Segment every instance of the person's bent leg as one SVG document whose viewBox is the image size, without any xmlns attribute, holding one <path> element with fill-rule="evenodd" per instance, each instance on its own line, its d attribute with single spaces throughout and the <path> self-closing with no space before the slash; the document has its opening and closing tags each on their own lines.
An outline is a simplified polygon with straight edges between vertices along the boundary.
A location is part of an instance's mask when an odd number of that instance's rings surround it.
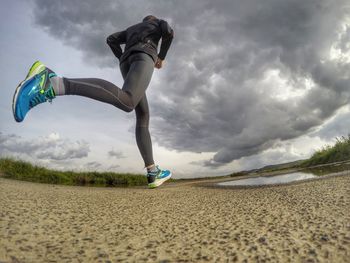
<svg viewBox="0 0 350 263">
<path fill-rule="evenodd" d="M 149 131 L 149 109 L 146 95 L 144 95 L 144 96 L 136 107 L 135 109 L 136 117 L 136 127 L 135 131 L 136 135 L 136 139 L 138 147 L 145 164 L 145 167 L 150 167 L 148 166 L 154 165 L 152 145 L 151 137 Z"/>
<path fill-rule="evenodd" d="M 126 62 L 122 63 L 121 68 L 125 81 L 122 89 L 110 82 L 102 79 L 94 78 L 64 78 L 54 77 L 53 85 L 56 95 L 78 95 L 88 97 L 103 102 L 108 103 L 127 112 L 133 111 L 144 95 L 152 76 L 154 68 L 154 63 L 151 57 L 144 53 L 135 53 L 128 58 Z M 127 74 L 122 68 L 127 68 Z"/>
<path fill-rule="evenodd" d="M 63 82 L 65 90 L 65 95 L 78 95 L 87 97 L 103 102 L 108 103 L 122 110 L 129 112 L 134 109 L 134 105 L 130 95 L 112 83 L 108 81 L 102 79 L 94 78 L 63 78 Z"/>
</svg>

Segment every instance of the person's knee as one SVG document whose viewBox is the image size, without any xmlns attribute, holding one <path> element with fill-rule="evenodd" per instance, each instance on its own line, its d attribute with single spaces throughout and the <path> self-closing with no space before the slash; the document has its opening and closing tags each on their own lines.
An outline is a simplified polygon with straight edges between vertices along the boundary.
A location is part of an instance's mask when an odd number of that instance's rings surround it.
<svg viewBox="0 0 350 263">
<path fill-rule="evenodd" d="M 133 111 L 134 109 L 134 108 L 128 105 L 122 104 L 123 105 L 118 104 L 114 104 L 114 106 L 124 111 L 125 112 L 129 113 Z"/>
<path fill-rule="evenodd" d="M 138 103 L 135 100 L 131 94 L 126 98 L 124 98 L 123 103 L 124 104 L 126 109 L 124 110 L 127 112 L 132 112 L 136 107 Z"/>
<path fill-rule="evenodd" d="M 135 103 L 132 102 L 132 100 L 128 101 L 123 101 L 125 102 L 121 104 L 123 104 L 122 106 L 122 110 L 129 113 L 130 112 L 132 112 L 136 107 Z"/>
<path fill-rule="evenodd" d="M 129 107 L 123 110 L 128 113 L 129 113 L 133 111 L 135 109 L 130 107 L 129 109 Z"/>
</svg>

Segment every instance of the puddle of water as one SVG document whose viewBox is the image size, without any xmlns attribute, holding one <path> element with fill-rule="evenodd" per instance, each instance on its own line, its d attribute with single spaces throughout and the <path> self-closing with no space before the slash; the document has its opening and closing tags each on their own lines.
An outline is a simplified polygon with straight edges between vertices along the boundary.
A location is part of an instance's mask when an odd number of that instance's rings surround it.
<svg viewBox="0 0 350 263">
<path fill-rule="evenodd" d="M 296 173 L 292 173 L 288 174 L 280 175 L 265 177 L 262 176 L 258 177 L 235 180 L 226 182 L 218 183 L 219 186 L 253 186 L 264 185 L 279 184 L 283 184 L 295 181 L 304 180 L 316 177 L 315 175 L 307 173 L 297 172 Z"/>
<path fill-rule="evenodd" d="M 350 162 L 339 163 L 311 168 L 305 169 L 301 172 L 271 176 L 265 176 L 267 177 L 262 176 L 258 177 L 235 180 L 219 183 L 216 185 L 223 186 L 250 186 L 267 185 L 280 184 L 284 184 L 296 181 L 304 180 L 314 178 L 318 176 L 323 175 L 345 171 L 350 171 Z"/>
</svg>

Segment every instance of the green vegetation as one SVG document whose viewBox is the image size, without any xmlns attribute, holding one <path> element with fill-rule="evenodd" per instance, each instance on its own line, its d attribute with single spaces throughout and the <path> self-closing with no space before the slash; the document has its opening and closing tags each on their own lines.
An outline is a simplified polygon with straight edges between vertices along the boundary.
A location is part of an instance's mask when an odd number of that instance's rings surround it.
<svg viewBox="0 0 350 263">
<path fill-rule="evenodd" d="M 343 136 L 339 138 L 336 138 L 336 143 L 332 146 L 328 145 L 324 147 L 320 150 L 316 151 L 311 158 L 307 160 L 302 163 L 302 166 L 307 167 L 317 165 L 343 161 L 348 160 L 350 159 L 350 133 L 347 138 Z"/>
<path fill-rule="evenodd" d="M 242 176 L 249 175 L 250 171 L 238 171 L 240 172 L 236 172 L 229 175 L 231 177 L 237 177 Z"/>
<path fill-rule="evenodd" d="M 0 172 L 4 178 L 8 178 L 27 181 L 42 183 L 60 184 L 69 185 L 105 186 L 118 186 L 125 187 L 132 186 L 147 185 L 147 179 L 144 175 L 130 174 L 121 174 L 110 172 L 105 172 L 101 173 L 97 172 L 84 172 L 62 171 L 51 170 L 22 161 L 9 158 L 0 159 Z"/>
</svg>

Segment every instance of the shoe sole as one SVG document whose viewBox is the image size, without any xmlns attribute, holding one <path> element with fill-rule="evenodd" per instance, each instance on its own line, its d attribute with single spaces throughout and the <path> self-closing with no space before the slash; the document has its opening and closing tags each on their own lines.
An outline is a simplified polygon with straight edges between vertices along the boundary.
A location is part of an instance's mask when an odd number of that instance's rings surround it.
<svg viewBox="0 0 350 263">
<path fill-rule="evenodd" d="M 14 117 L 17 122 L 22 122 L 18 120 L 17 120 L 15 116 L 15 107 L 18 95 L 19 94 L 21 89 L 27 81 L 31 79 L 34 76 L 39 73 L 41 68 L 44 67 L 45 69 L 45 66 L 39 61 L 37 61 L 33 63 L 33 64 L 29 70 L 29 71 L 25 79 L 19 83 L 19 84 L 16 89 L 13 97 L 12 106 L 13 113 Z M 42 64 L 36 67 L 38 68 L 33 68 L 38 64 L 36 63 L 40 63 Z"/>
<path fill-rule="evenodd" d="M 24 81 L 20 82 L 15 91 L 13 98 L 12 106 L 13 114 L 14 117 L 17 122 L 21 122 L 23 120 L 18 120 L 16 117 L 16 112 L 15 107 L 17 100 L 18 95 L 20 90 L 22 89 L 20 88 L 24 86 L 22 85 L 27 81 Z"/>
<path fill-rule="evenodd" d="M 166 181 L 170 179 L 172 175 L 172 173 L 170 173 L 169 176 L 168 176 L 153 183 L 149 184 L 148 185 L 149 188 L 152 189 L 159 187 L 161 185 Z"/>
</svg>

